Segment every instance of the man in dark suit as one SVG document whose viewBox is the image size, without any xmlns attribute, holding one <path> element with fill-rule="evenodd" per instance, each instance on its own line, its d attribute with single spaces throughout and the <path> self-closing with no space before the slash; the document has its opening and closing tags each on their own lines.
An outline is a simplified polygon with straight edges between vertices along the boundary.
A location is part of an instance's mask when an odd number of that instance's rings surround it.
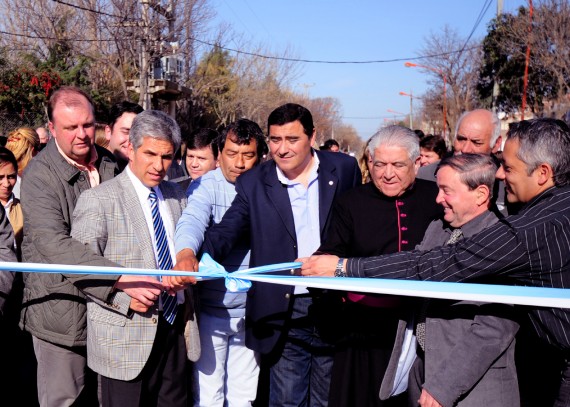
<svg viewBox="0 0 570 407">
<path fill-rule="evenodd" d="M 220 262 L 227 255 L 243 231 L 248 231 L 251 239 L 251 267 L 291 261 L 314 252 L 319 246 L 328 229 L 332 204 L 336 196 L 361 182 L 361 174 L 354 158 L 341 154 L 314 151 L 311 146 L 314 142 L 316 134 L 310 112 L 300 105 L 286 104 L 274 110 L 268 117 L 269 147 L 273 159 L 241 175 L 236 182 L 237 196 L 221 222 L 208 230 L 202 250 Z M 248 347 L 263 354 L 270 365 L 270 405 L 326 405 L 328 396 L 332 355 L 331 345 L 322 339 L 313 319 L 312 310 L 319 307 L 327 295 L 288 286 L 255 283 L 249 292 L 246 308 L 246 343 Z M 177 254 L 177 270 L 192 270 L 197 268 L 196 259 L 184 250 Z"/>
</svg>

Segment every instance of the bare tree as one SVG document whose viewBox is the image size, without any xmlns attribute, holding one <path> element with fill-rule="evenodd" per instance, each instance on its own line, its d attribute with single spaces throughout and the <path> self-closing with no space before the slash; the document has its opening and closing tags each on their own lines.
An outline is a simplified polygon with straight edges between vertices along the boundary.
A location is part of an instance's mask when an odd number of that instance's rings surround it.
<svg viewBox="0 0 570 407">
<path fill-rule="evenodd" d="M 104 97 L 110 101 L 129 98 L 125 83 L 129 79 L 148 76 L 153 62 L 165 55 L 179 51 L 186 57 L 187 67 L 183 80 L 189 76 L 190 65 L 195 59 L 193 53 L 194 36 L 206 27 L 212 16 L 207 0 L 149 0 L 145 1 L 129 0 L 77 0 L 73 1 L 37 0 L 0 0 L 4 11 L 0 23 L 4 30 L 14 35 L 3 37 L 2 41 L 20 50 L 22 54 L 31 55 L 42 61 L 48 60 L 59 44 L 65 43 L 70 49 L 69 54 L 76 60 L 72 64 L 82 59 L 91 61 L 88 70 L 90 85 L 95 92 L 106 89 L 108 93 Z"/>
<path fill-rule="evenodd" d="M 458 118 L 462 112 L 473 109 L 478 102 L 476 89 L 480 56 L 480 51 L 475 41 L 467 41 L 459 35 L 457 31 L 446 25 L 439 33 L 432 33 L 424 40 L 424 44 L 419 54 L 426 57 L 420 64 L 431 67 L 435 70 L 425 70 L 431 77 L 430 83 L 435 91 L 435 95 L 439 94 L 439 105 L 443 106 L 443 85 L 442 74 L 447 80 L 447 97 L 446 101 L 447 109 L 447 129 L 453 129 Z"/>
</svg>

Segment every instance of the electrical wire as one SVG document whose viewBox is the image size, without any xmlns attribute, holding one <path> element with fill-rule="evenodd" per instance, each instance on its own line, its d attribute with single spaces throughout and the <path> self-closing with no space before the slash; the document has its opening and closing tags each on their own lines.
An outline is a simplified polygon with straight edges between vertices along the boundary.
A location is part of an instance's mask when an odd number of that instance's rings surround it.
<svg viewBox="0 0 570 407">
<path fill-rule="evenodd" d="M 197 42 L 231 52 L 267 59 L 287 61 L 292 62 L 312 63 L 319 64 L 373 64 L 382 63 L 399 62 L 413 60 L 420 60 L 428 58 L 448 55 L 463 52 L 465 49 L 456 50 L 452 51 L 435 54 L 426 55 L 415 57 L 409 57 L 379 60 L 349 61 L 312 60 L 271 56 L 243 51 L 221 46 L 216 44 L 214 44 L 195 38 L 189 38 Z M 469 50 L 476 49 L 481 47 L 481 45 L 477 45 L 466 49 Z"/>
<path fill-rule="evenodd" d="M 475 22 L 473 27 L 460 52 L 461 53 L 462 53 L 472 37 L 474 33 L 480 24 L 484 16 L 487 12 L 493 0 L 486 0 Z"/>
<path fill-rule="evenodd" d="M 0 34 L 4 34 L 6 35 L 24 38 L 32 39 L 36 39 L 56 41 L 60 41 L 81 42 L 113 42 L 116 40 L 110 39 L 68 39 L 51 37 L 41 36 L 32 36 L 24 34 L 14 33 L 4 31 L 0 29 Z"/>
<path fill-rule="evenodd" d="M 96 10 L 89 8 L 73 4 L 60 0 L 51 0 L 57 3 L 72 7 L 78 9 L 98 14 L 121 19 L 124 19 L 125 17 L 112 14 L 108 13 L 98 10 Z"/>
<path fill-rule="evenodd" d="M 490 5 L 492 0 L 486 0 L 482 10 L 479 15 L 475 25 L 469 37 L 461 49 L 452 51 L 435 54 L 425 55 L 414 57 L 408 57 L 378 60 L 369 60 L 357 61 L 351 60 L 345 61 L 339 60 L 335 61 L 331 60 L 315 60 L 292 58 L 279 57 L 255 53 L 226 47 L 196 38 L 192 37 L 187 38 L 199 43 L 234 53 L 257 57 L 265 59 L 292 62 L 319 64 L 370 64 L 389 63 L 416 60 L 421 60 L 429 58 L 445 56 L 463 52 L 469 50 L 480 48 L 481 45 L 474 46 L 467 49 L 465 48 L 472 35 L 479 24 Z M 98 14 L 124 19 L 124 17 L 68 3 L 62 0 L 52 0 L 52 1 L 75 8 Z M 55 38 L 41 37 L 36 37 L 0 31 L 0 33 L 28 38 L 59 40 Z M 100 41 L 114 41 L 112 40 L 94 40 L 68 39 L 68 41 L 83 41 L 87 42 Z"/>
</svg>

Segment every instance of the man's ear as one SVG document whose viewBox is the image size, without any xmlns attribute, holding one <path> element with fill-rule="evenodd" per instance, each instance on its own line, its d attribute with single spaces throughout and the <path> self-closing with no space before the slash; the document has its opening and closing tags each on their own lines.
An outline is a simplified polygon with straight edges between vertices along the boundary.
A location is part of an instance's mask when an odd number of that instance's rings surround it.
<svg viewBox="0 0 570 407">
<path fill-rule="evenodd" d="M 502 143 L 502 136 L 499 136 L 495 143 L 495 144 L 492 148 L 492 153 L 496 153 L 500 150 Z"/>
<path fill-rule="evenodd" d="M 55 138 L 56 136 L 53 123 L 52 121 L 49 121 L 48 126 L 50 132 L 52 136 L 53 137 Z"/>
<path fill-rule="evenodd" d="M 421 157 L 419 155 L 414 162 L 414 171 L 417 176 L 417 174 L 419 169 L 421 165 L 420 161 L 421 159 Z"/>
<path fill-rule="evenodd" d="M 108 125 L 106 125 L 105 128 L 105 137 L 107 141 L 109 141 L 111 140 L 112 130 L 110 126 Z"/>
<path fill-rule="evenodd" d="M 489 201 L 491 194 L 491 192 L 488 186 L 484 185 L 480 185 L 475 189 L 476 193 L 476 202 L 478 206 L 485 204 Z"/>
<path fill-rule="evenodd" d="M 310 143 L 311 147 L 312 147 L 316 148 L 317 146 L 315 145 L 316 137 L 316 127 L 313 131 L 312 135 L 309 138 Z"/>
<path fill-rule="evenodd" d="M 131 142 L 129 140 L 127 148 L 127 153 L 129 161 L 133 161 L 135 153 L 134 148 Z"/>
<path fill-rule="evenodd" d="M 534 170 L 535 172 L 537 177 L 537 181 L 540 186 L 543 186 L 549 182 L 552 182 L 554 185 L 553 176 L 553 171 L 551 166 L 547 163 L 542 163 Z"/>
</svg>

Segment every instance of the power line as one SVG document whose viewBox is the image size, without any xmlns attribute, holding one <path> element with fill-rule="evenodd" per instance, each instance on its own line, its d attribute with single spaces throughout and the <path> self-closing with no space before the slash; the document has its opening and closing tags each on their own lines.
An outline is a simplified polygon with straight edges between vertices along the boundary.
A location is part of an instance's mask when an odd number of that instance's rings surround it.
<svg viewBox="0 0 570 407">
<path fill-rule="evenodd" d="M 415 57 L 408 57 L 391 59 L 379 60 L 349 61 L 312 60 L 304 59 L 290 58 L 270 56 L 261 54 L 238 50 L 211 43 L 196 38 L 188 37 L 197 42 L 224 50 L 237 53 L 266 59 L 287 61 L 290 62 L 315 63 L 320 64 L 371 64 L 382 63 L 399 62 L 413 60 L 420 60 L 428 58 L 448 55 L 462 52 L 465 50 L 456 50 L 437 54 L 433 54 Z M 468 48 L 467 51 L 482 47 L 479 45 Z"/>
<path fill-rule="evenodd" d="M 33 36 L 24 34 L 8 32 L 0 30 L 0 34 L 4 34 L 6 35 L 24 38 L 33 39 L 60 41 L 65 40 L 63 41 L 78 42 L 113 42 L 116 40 L 110 39 L 65 39 L 52 37 L 42 36 Z"/>
<path fill-rule="evenodd" d="M 463 50 L 452 51 L 438 54 L 434 54 L 416 57 L 410 57 L 382 60 L 360 61 L 336 61 L 314 60 L 300 59 L 280 57 L 265 55 L 243 51 L 225 47 L 191 37 L 188 38 L 192 40 L 212 47 L 213 47 L 237 53 L 266 59 L 287 61 L 292 62 L 325 64 L 362 64 L 383 63 L 398 62 L 412 60 L 419 60 L 427 58 L 447 55 L 462 52 Z M 0 34 L 3 34 L 22 38 L 48 40 L 58 41 L 63 40 L 60 38 L 41 36 L 33 36 L 25 34 L 15 33 L 0 30 Z M 75 42 L 113 42 L 116 40 L 110 39 L 65 39 L 66 41 Z M 478 48 L 481 46 L 479 45 L 466 49 L 469 50 Z"/>
<path fill-rule="evenodd" d="M 468 39 L 460 50 L 446 52 L 415 57 L 408 57 L 378 60 L 372 60 L 356 61 L 352 60 L 346 61 L 318 60 L 313 60 L 293 58 L 279 57 L 266 55 L 225 47 L 192 37 L 188 38 L 199 43 L 231 52 L 266 59 L 293 62 L 320 64 L 373 64 L 399 62 L 413 60 L 420 60 L 429 58 L 438 57 L 461 53 L 466 50 L 465 47 L 489 6 L 492 0 L 485 0 L 489 3 L 484 6 L 473 29 L 471 34 Z M 113 17 L 123 19 L 124 17 L 68 3 L 62 0 L 52 0 L 52 1 L 75 8 L 94 13 Z M 41 37 L 37 37 L 0 31 L 5 34 L 34 39 L 43 39 L 58 40 L 57 38 Z M 87 42 L 100 41 L 114 41 L 112 40 L 106 40 L 70 39 L 67 41 L 83 41 Z M 480 44 L 466 49 L 469 50 L 480 48 Z"/>
<path fill-rule="evenodd" d="M 486 0 L 476 20 L 472 29 L 461 50 L 461 52 L 463 52 L 482 20 L 484 16 L 487 12 L 493 0 Z"/>
<path fill-rule="evenodd" d="M 407 113 L 405 114 L 396 114 L 398 115 L 391 114 L 391 115 L 372 117 L 374 116 L 366 117 L 350 117 L 344 116 L 340 117 L 343 119 L 356 120 L 374 120 L 387 119 L 391 119 L 395 117 L 396 116 L 406 116 L 409 114 Z"/>
<path fill-rule="evenodd" d="M 120 19 L 124 19 L 125 17 L 112 14 L 108 13 L 98 10 L 96 10 L 89 8 L 65 2 L 66 1 L 58 0 L 51 0 L 53 1 L 64 5 L 90 12 L 111 17 L 119 18 Z"/>
</svg>

